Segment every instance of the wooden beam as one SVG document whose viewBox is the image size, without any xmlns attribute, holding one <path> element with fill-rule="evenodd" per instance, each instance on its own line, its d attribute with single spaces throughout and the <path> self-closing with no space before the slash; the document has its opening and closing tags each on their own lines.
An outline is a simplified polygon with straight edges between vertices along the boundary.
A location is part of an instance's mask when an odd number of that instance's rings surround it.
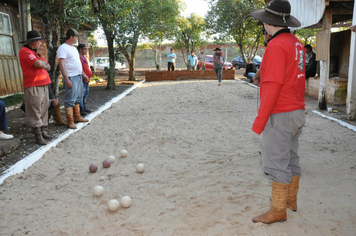
<svg viewBox="0 0 356 236">
<path fill-rule="evenodd" d="M 346 105 L 346 114 L 348 119 L 351 120 L 356 120 L 356 32 L 351 32 L 350 51 L 349 65 L 348 80 L 347 96 Z M 356 25 L 356 14 L 354 13 L 352 23 L 354 25 Z M 354 11 L 355 13 L 356 11 L 356 4 L 354 4 Z"/>
<path fill-rule="evenodd" d="M 332 16 L 331 11 L 330 9 L 326 9 L 322 20 L 322 40 L 322 45 L 317 45 L 322 47 L 325 51 L 325 55 L 321 58 L 320 63 L 320 76 L 319 95 L 318 99 L 319 109 L 322 110 L 326 110 L 327 108 L 327 103 L 326 97 L 327 86 L 329 77 L 329 73 L 330 51 L 330 40 L 331 34 Z"/>
</svg>

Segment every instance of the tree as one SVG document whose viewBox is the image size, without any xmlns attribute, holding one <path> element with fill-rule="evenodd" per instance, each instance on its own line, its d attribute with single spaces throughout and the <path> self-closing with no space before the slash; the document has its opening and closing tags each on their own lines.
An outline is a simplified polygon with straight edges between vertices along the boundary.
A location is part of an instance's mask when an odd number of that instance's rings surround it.
<svg viewBox="0 0 356 236">
<path fill-rule="evenodd" d="M 258 21 L 251 17 L 250 12 L 255 9 L 263 8 L 264 4 L 264 0 L 210 0 L 211 9 L 207 15 L 206 20 L 209 27 L 209 34 L 219 34 L 220 37 L 228 40 L 232 39 L 236 42 L 245 61 L 246 62 L 248 60 L 247 55 L 252 60 L 256 54 L 258 47 L 262 42 L 262 35 L 261 26 L 258 25 Z"/>
<path fill-rule="evenodd" d="M 195 50 L 203 44 L 203 34 L 205 33 L 206 25 L 204 18 L 193 13 L 187 18 L 181 16 L 177 23 L 177 28 L 175 38 L 176 36 L 176 42 L 182 53 L 184 61 L 188 69 L 189 67 L 187 57 L 190 53 L 191 50 Z M 184 51 L 185 48 L 185 53 Z"/>
<path fill-rule="evenodd" d="M 296 30 L 296 36 L 301 40 L 304 45 L 309 44 L 315 43 L 315 40 L 316 34 L 319 29 L 315 29 L 308 28 L 304 29 L 300 29 Z"/>
<path fill-rule="evenodd" d="M 48 61 L 51 66 L 51 70 L 48 72 L 52 82 L 52 88 L 58 97 L 58 87 L 60 72 L 60 70 L 56 60 L 57 50 L 60 44 L 64 42 L 64 38 L 63 38 L 65 31 L 68 27 L 68 25 L 72 27 L 79 28 L 80 24 L 84 22 L 91 24 L 92 23 L 88 9 L 87 2 L 84 0 L 79 1 L 71 0 L 54 0 L 50 1 L 44 0 L 27 0 L 31 7 L 30 12 L 33 17 L 39 20 L 40 25 L 44 26 L 40 30 L 41 37 L 45 38 L 47 50 L 47 55 Z"/>
<path fill-rule="evenodd" d="M 114 26 L 119 18 L 123 17 L 123 13 L 127 10 L 130 11 L 131 3 L 132 1 L 126 0 L 128 1 L 118 0 L 91 0 L 91 9 L 94 14 L 100 23 L 102 27 L 107 41 L 109 56 L 109 63 L 110 67 L 106 70 L 107 76 L 107 89 L 114 90 L 116 89 L 115 78 L 115 61 L 114 42 L 116 35 L 116 31 Z"/>
<path fill-rule="evenodd" d="M 173 39 L 174 35 L 174 32 L 178 16 L 180 11 L 179 10 L 181 7 L 181 1 L 174 1 L 158 0 L 155 7 L 156 9 L 157 21 L 154 21 L 151 23 L 149 31 L 147 33 L 147 37 L 149 42 L 149 46 L 152 51 L 154 55 L 156 67 L 157 70 L 160 70 L 161 66 L 161 62 L 158 59 L 158 52 L 162 53 L 161 52 L 161 45 L 164 39 Z M 161 54 L 160 57 L 161 59 Z"/>
</svg>

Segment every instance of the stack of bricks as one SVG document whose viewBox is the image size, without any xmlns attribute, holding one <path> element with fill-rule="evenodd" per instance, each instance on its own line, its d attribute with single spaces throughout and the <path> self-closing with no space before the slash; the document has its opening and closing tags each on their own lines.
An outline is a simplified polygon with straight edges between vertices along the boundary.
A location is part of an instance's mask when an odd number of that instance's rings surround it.
<svg viewBox="0 0 356 236">
<path fill-rule="evenodd" d="M 145 73 L 145 77 L 146 81 L 158 81 L 177 80 L 191 80 L 195 79 L 210 80 L 217 80 L 214 70 L 207 70 L 189 71 L 185 70 L 183 71 L 161 71 L 147 72 Z M 234 70 L 223 70 L 223 80 L 230 80 L 235 79 L 235 75 Z"/>
</svg>

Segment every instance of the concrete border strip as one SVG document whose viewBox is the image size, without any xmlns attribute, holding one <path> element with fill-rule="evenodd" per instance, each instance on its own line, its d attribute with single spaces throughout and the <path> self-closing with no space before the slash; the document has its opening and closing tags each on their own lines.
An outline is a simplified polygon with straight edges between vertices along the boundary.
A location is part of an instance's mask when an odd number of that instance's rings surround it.
<svg viewBox="0 0 356 236">
<path fill-rule="evenodd" d="M 318 111 L 314 110 L 311 111 L 316 114 L 317 114 L 322 117 L 336 122 L 340 124 L 340 125 L 345 127 L 355 132 L 356 132 L 356 126 L 352 125 L 340 120 L 330 116 L 325 115 L 322 113 Z"/>
<path fill-rule="evenodd" d="M 0 177 L 0 186 L 5 179 L 11 176 L 22 172 L 29 167 L 34 163 L 40 159 L 46 152 L 57 145 L 57 144 L 65 139 L 73 133 L 80 130 L 90 123 L 93 119 L 104 111 L 111 107 L 112 105 L 120 100 L 125 97 L 125 96 L 145 82 L 145 80 L 143 80 L 133 86 L 117 96 L 112 99 L 87 116 L 85 118 L 90 121 L 86 123 L 80 123 L 76 124 L 78 129 L 69 129 L 63 133 L 56 139 L 32 153 L 22 159 L 5 171 Z"/>
</svg>

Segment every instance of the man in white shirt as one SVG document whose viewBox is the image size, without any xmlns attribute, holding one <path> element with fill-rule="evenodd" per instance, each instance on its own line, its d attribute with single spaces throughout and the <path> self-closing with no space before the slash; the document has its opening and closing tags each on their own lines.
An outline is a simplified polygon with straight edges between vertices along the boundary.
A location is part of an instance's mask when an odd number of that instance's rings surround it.
<svg viewBox="0 0 356 236">
<path fill-rule="evenodd" d="M 83 90 L 82 77 L 86 77 L 82 70 L 82 66 L 80 61 L 80 57 L 77 48 L 73 46 L 77 41 L 79 33 L 73 29 L 68 29 L 66 33 L 65 43 L 60 46 L 57 51 L 58 59 L 59 66 L 62 74 L 62 79 L 65 90 L 65 106 L 69 128 L 75 129 L 77 128 L 74 122 L 88 122 L 88 120 L 81 117 L 80 112 L 80 105 L 83 95 Z"/>
</svg>

